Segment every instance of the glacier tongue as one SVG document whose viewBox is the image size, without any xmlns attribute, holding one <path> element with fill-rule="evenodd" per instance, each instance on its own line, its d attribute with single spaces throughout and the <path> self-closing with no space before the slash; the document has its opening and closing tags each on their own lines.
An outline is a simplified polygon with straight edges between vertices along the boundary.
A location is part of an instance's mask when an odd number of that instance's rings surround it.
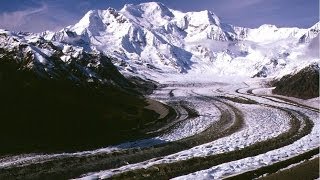
<svg viewBox="0 0 320 180">
<path fill-rule="evenodd" d="M 112 8 L 104 10 L 90 10 L 77 24 L 65 28 L 58 32 L 53 33 L 44 33 L 45 39 L 58 41 L 82 47 L 87 51 L 98 50 L 117 59 L 114 62 L 123 73 L 157 76 L 164 73 L 214 74 L 221 75 L 241 75 L 253 77 L 268 76 L 290 73 L 290 70 L 299 68 L 300 66 L 314 62 L 319 62 L 319 57 L 313 56 L 308 56 L 308 44 L 319 34 L 319 23 L 309 29 L 289 28 L 279 28 L 273 25 L 263 25 L 258 28 L 253 29 L 235 26 L 222 22 L 218 16 L 208 10 L 197 12 L 182 12 L 168 8 L 161 3 L 150 2 L 136 5 L 128 4 L 118 11 Z"/>
</svg>

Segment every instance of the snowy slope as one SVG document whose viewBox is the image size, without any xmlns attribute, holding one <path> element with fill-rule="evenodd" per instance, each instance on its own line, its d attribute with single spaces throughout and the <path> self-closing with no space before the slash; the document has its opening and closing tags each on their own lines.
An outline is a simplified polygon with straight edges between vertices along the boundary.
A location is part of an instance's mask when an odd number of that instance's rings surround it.
<svg viewBox="0 0 320 180">
<path fill-rule="evenodd" d="M 300 37 L 299 42 L 304 43 L 309 42 L 313 39 L 317 37 L 316 36 L 319 34 L 320 30 L 320 22 L 317 23 L 306 31 L 304 35 Z"/>
<path fill-rule="evenodd" d="M 222 75 L 268 76 L 288 73 L 287 65 L 291 69 L 301 64 L 309 64 L 309 61 L 318 61 L 320 58 L 309 58 L 306 54 L 306 44 L 318 34 L 318 23 L 310 29 L 288 28 L 279 28 L 273 25 L 263 25 L 255 29 L 234 26 L 222 22 L 218 16 L 212 12 L 206 10 L 198 12 L 182 12 L 168 8 L 161 3 L 152 2 L 135 5 L 128 4 L 118 11 L 112 8 L 104 10 L 91 10 L 76 24 L 65 28 L 58 32 L 52 33 L 43 33 L 45 39 L 59 41 L 83 47 L 87 50 L 98 50 L 118 59 L 115 63 L 123 73 L 144 74 L 144 76 L 167 73 L 215 74 Z"/>
<path fill-rule="evenodd" d="M 117 71 L 116 67 L 112 64 L 110 59 L 99 52 L 85 52 L 83 47 L 74 46 L 54 41 L 48 41 L 39 35 L 30 33 L 16 33 L 0 29 L 0 63 L 7 63 L 11 64 L 19 70 L 24 70 L 36 73 L 39 77 L 47 79 L 67 80 L 67 79 L 77 84 L 97 83 L 98 84 L 114 85 L 122 87 L 126 87 L 131 84 Z"/>
</svg>

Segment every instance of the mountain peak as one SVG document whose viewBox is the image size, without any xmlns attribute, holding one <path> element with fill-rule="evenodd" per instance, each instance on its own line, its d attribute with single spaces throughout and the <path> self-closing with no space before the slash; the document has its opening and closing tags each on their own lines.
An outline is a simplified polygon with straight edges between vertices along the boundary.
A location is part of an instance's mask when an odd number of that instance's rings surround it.
<svg viewBox="0 0 320 180">
<path fill-rule="evenodd" d="M 318 40 L 319 36 L 318 35 L 320 31 L 320 22 L 317 22 L 317 23 L 308 29 L 306 33 L 302 36 L 301 37 L 299 40 L 300 43 L 307 43 L 312 41 L 312 39 L 317 38 L 316 41 L 320 41 Z"/>
<path fill-rule="evenodd" d="M 76 24 L 74 26 L 72 29 L 74 31 L 78 34 L 82 34 L 87 28 L 91 33 L 95 34 L 99 31 L 101 31 L 105 29 L 105 26 L 100 16 L 100 10 L 89 10 L 80 21 Z"/>
<path fill-rule="evenodd" d="M 161 19 L 166 18 L 164 19 L 169 19 L 174 17 L 173 13 L 170 10 L 170 9 L 163 4 L 158 2 L 146 2 L 148 3 L 143 3 L 135 5 L 131 4 L 127 4 L 119 11 L 125 14 L 129 14 L 135 17 L 150 19 L 152 20 Z"/>
<path fill-rule="evenodd" d="M 270 24 L 265 24 L 261 25 L 258 29 L 276 29 L 278 28 L 274 25 Z"/>
<path fill-rule="evenodd" d="M 311 27 L 310 29 L 315 29 L 319 30 L 320 28 L 320 21 L 318 22 Z"/>
<path fill-rule="evenodd" d="M 208 10 L 203 10 L 205 11 L 201 11 L 197 14 L 201 14 L 204 19 L 207 19 L 209 24 L 214 24 L 218 26 L 220 26 L 220 20 L 218 16 L 214 13 L 213 12 Z"/>
<path fill-rule="evenodd" d="M 167 7 L 165 5 L 160 2 L 148 2 L 144 3 L 138 4 L 138 6 L 146 8 L 151 8 L 151 9 L 155 8 L 159 8 L 163 9 L 161 8 L 166 9 Z"/>
<path fill-rule="evenodd" d="M 211 11 L 207 10 L 195 12 L 181 12 L 167 7 L 161 3 L 155 2 L 149 2 L 140 4 L 127 4 L 120 11 L 110 8 L 103 10 L 90 10 L 76 25 L 68 27 L 61 31 L 54 34 L 45 35 L 46 39 L 58 41 L 81 47 L 86 51 L 98 50 L 119 60 L 114 62 L 122 72 L 131 73 L 140 73 L 156 71 L 159 72 L 178 72 L 201 71 L 207 69 L 214 69 L 214 71 L 225 74 L 236 74 L 235 69 L 224 66 L 227 62 L 231 64 L 239 62 L 252 62 L 257 64 L 244 63 L 243 68 L 250 76 L 258 73 L 262 71 L 270 74 L 279 71 L 286 63 L 287 57 L 291 58 L 290 54 L 301 36 L 301 42 L 308 42 L 319 33 L 318 23 L 313 28 L 307 29 L 274 27 L 274 25 L 266 24 L 254 29 L 233 26 L 220 21 L 219 17 Z M 223 67 L 218 67 L 216 62 L 223 62 Z M 268 63 L 277 61 L 274 59 L 279 59 L 279 63 Z M 242 61 L 246 59 L 250 61 Z"/>
<path fill-rule="evenodd" d="M 161 3 L 155 2 L 147 2 L 149 3 L 144 3 L 133 5 L 135 4 L 127 4 L 118 12 L 123 15 L 132 22 L 134 22 L 145 27 L 151 28 L 153 27 L 162 26 L 166 24 L 171 20 L 175 17 L 174 16 L 170 9 Z"/>
</svg>

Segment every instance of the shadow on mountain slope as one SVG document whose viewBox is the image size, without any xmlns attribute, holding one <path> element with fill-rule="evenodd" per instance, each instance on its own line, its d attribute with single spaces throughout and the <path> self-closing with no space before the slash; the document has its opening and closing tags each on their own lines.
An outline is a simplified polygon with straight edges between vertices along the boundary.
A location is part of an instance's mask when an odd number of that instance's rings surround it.
<svg viewBox="0 0 320 180">
<path fill-rule="evenodd" d="M 147 123 L 156 119 L 159 115 L 153 111 L 143 108 L 147 105 L 143 97 L 138 93 L 130 92 L 118 86 L 104 85 L 93 83 L 85 85 L 79 85 L 67 79 L 62 79 L 58 80 L 42 78 L 37 75 L 32 71 L 19 69 L 19 65 L 15 63 L 1 59 L 0 64 L 0 119 L 1 128 L 0 135 L 1 147 L 0 154 L 12 154 L 24 152 L 44 152 L 75 151 L 100 147 L 112 144 L 139 138 L 146 135 L 138 131 Z"/>
</svg>

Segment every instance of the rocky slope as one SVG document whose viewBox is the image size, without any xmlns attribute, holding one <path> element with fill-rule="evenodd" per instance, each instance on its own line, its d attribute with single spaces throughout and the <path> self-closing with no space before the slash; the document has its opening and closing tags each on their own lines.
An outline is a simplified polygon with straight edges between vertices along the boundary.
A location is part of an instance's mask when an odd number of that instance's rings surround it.
<svg viewBox="0 0 320 180">
<path fill-rule="evenodd" d="M 141 93 L 150 92 L 155 85 L 140 79 L 135 78 L 129 79 L 124 77 L 111 62 L 111 59 L 98 52 L 85 52 L 82 48 L 45 40 L 32 34 L 1 31 L 0 38 L 0 100 L 0 116 L 1 122 L 0 140 L 3 145 L 0 154 L 6 153 L 35 152 L 69 151 L 96 148 L 145 136 L 140 130 L 149 122 L 157 119 L 158 114 L 145 108 L 148 104 L 144 99 Z"/>
<path fill-rule="evenodd" d="M 311 65 L 306 67 L 294 74 L 287 75 L 283 77 L 273 85 L 277 86 L 276 87 L 273 91 L 273 93 L 300 98 L 304 99 L 308 99 L 318 97 L 319 95 L 319 73 L 320 69 L 318 64 L 313 64 Z"/>
<path fill-rule="evenodd" d="M 0 50 L 2 62 L 13 63 L 18 65 L 20 70 L 27 70 L 35 72 L 39 76 L 46 79 L 64 80 L 68 80 L 72 81 L 76 84 L 99 83 L 107 85 L 112 85 L 124 88 L 126 87 L 130 87 L 130 82 L 120 74 L 111 62 L 111 59 L 98 52 L 85 52 L 82 48 L 56 42 L 48 41 L 45 40 L 41 37 L 25 33 L 14 33 L 6 31 L 2 31 L 0 35 Z"/>
</svg>

